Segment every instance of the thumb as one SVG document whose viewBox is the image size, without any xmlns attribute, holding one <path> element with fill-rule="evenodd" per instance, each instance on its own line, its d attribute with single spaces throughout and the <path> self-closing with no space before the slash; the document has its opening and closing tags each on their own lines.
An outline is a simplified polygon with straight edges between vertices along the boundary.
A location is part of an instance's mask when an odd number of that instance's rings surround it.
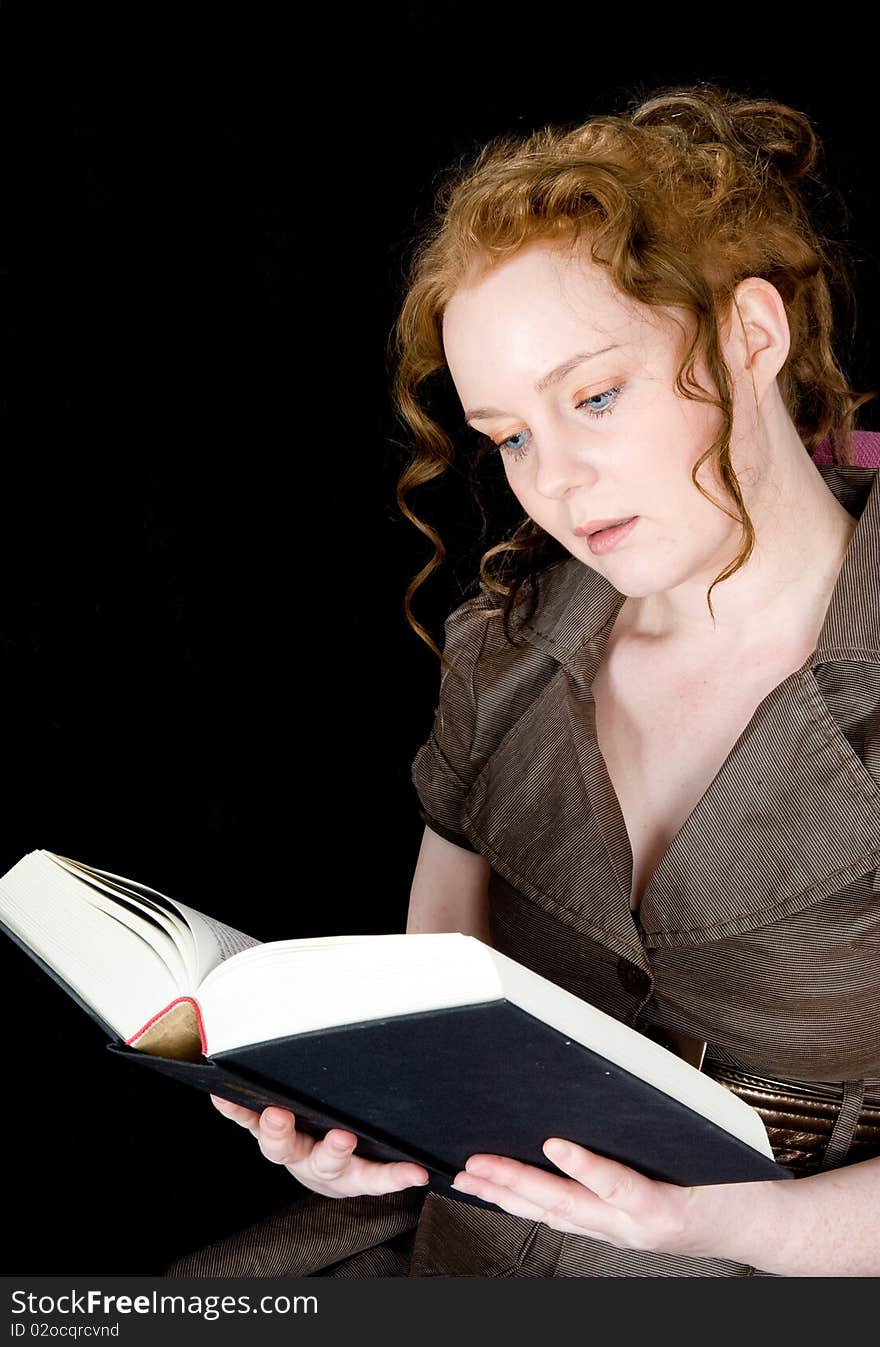
<svg viewBox="0 0 880 1347">
<path fill-rule="evenodd" d="M 639 1190 L 642 1185 L 650 1183 L 643 1175 L 621 1163 L 590 1151 L 576 1144 L 556 1138 L 551 1138 L 543 1145 L 544 1152 L 555 1165 L 612 1206 L 624 1210 L 631 1209 L 640 1196 Z"/>
</svg>

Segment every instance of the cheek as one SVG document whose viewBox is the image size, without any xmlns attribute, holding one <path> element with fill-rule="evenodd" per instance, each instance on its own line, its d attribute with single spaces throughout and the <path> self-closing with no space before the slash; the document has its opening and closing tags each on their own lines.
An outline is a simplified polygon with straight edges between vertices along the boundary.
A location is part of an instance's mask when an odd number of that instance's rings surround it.
<svg viewBox="0 0 880 1347">
<path fill-rule="evenodd" d="M 504 470 L 509 489 L 525 512 L 531 515 L 536 511 L 541 514 L 542 508 L 542 498 L 530 483 L 527 467 L 517 471 L 518 465 L 505 461 Z M 544 499 L 543 503 L 544 513 L 549 502 Z"/>
<path fill-rule="evenodd" d="M 740 526 L 712 502 L 701 495 L 693 485 L 688 481 L 683 488 L 673 515 L 671 526 L 679 541 L 679 545 L 696 556 L 704 558 L 727 552 L 740 534 Z M 715 499 L 728 505 L 731 510 L 735 510 L 733 503 L 726 501 L 726 493 L 721 484 L 714 486 L 707 480 L 705 473 L 701 470 L 700 481 Z"/>
<path fill-rule="evenodd" d="M 650 406 L 646 406 L 647 418 L 645 424 L 647 431 L 680 457 L 687 457 L 690 463 L 696 462 L 720 431 L 722 420 L 721 410 L 703 401 L 685 397 L 672 387 L 655 390 Z M 700 383 L 711 392 L 714 386 L 710 380 L 707 385 L 698 368 L 697 376 Z"/>
</svg>

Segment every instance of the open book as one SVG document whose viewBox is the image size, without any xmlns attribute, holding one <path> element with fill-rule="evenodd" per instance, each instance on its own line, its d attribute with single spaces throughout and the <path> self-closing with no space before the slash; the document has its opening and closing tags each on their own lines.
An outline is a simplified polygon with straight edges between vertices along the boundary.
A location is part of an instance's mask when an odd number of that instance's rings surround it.
<svg viewBox="0 0 880 1347">
<path fill-rule="evenodd" d="M 342 936 L 261 943 L 179 901 L 129 879 L 41 850 L 28 853 L 0 879 L 0 927 L 104 1028 L 114 1052 L 254 1109 L 276 1104 L 294 1112 L 297 1127 L 317 1137 L 336 1125 L 358 1135 L 357 1153 L 379 1160 L 413 1160 L 429 1169 L 432 1185 L 444 1190 L 474 1152 L 496 1152 L 557 1173 L 540 1147 L 547 1136 L 560 1135 L 666 1181 L 689 1184 L 791 1177 L 775 1162 L 761 1116 L 728 1090 L 665 1048 L 475 938 L 456 933 Z"/>
</svg>

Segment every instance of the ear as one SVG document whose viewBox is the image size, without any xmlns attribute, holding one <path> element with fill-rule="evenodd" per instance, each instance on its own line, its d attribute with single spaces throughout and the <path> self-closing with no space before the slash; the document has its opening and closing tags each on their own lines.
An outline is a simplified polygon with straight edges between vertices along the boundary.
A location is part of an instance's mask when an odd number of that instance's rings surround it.
<svg viewBox="0 0 880 1347">
<path fill-rule="evenodd" d="M 760 403 L 768 389 L 772 386 L 788 355 L 790 347 L 790 330 L 783 300 L 774 286 L 762 278 L 750 277 L 741 281 L 734 291 L 727 319 L 722 331 L 722 340 L 725 358 L 734 381 L 747 380 L 751 382 L 756 400 Z"/>
</svg>

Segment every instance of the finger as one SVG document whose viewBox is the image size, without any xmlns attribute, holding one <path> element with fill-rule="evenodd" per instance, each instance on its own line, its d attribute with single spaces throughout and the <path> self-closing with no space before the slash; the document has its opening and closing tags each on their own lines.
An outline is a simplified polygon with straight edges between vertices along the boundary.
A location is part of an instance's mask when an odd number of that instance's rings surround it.
<svg viewBox="0 0 880 1347">
<path fill-rule="evenodd" d="M 338 1177 L 349 1167 L 358 1138 L 351 1133 L 340 1129 L 331 1129 L 320 1142 L 316 1142 L 309 1155 L 310 1165 L 313 1173 L 322 1180 L 331 1180 Z"/>
<path fill-rule="evenodd" d="M 553 1228 L 580 1233 L 588 1231 L 602 1238 L 617 1238 L 626 1188 L 615 1174 L 618 1204 L 607 1203 L 586 1181 L 590 1161 L 604 1159 L 584 1150 L 583 1158 L 571 1154 L 564 1160 L 548 1141 L 543 1150 L 559 1168 L 564 1163 L 572 1177 L 566 1178 L 507 1157 L 488 1154 L 476 1154 L 468 1158 L 465 1171 L 456 1178 L 455 1186 L 495 1203 L 514 1214 L 542 1221 Z M 621 1165 L 615 1166 L 650 1186 L 650 1181 Z M 562 1143 L 574 1153 L 583 1149 L 572 1143 Z M 615 1190 L 615 1184 L 605 1174 L 607 1191 Z"/>
<path fill-rule="evenodd" d="M 211 1094 L 210 1099 L 220 1113 L 245 1127 L 252 1127 L 259 1119 L 259 1113 L 220 1097 Z"/>
<path fill-rule="evenodd" d="M 365 1160 L 355 1154 L 351 1158 L 348 1170 L 341 1181 L 349 1177 L 355 1192 L 376 1195 L 392 1192 L 415 1186 L 425 1186 L 429 1180 L 427 1173 L 422 1167 L 410 1162 L 377 1162 Z"/>
<path fill-rule="evenodd" d="M 367 1160 L 355 1153 L 357 1138 L 346 1132 L 336 1129 L 326 1135 L 323 1141 L 315 1146 L 308 1157 L 312 1173 L 323 1182 L 350 1180 L 354 1190 L 376 1195 L 413 1186 L 424 1186 L 429 1180 L 427 1169 L 413 1162 L 379 1162 Z"/>
<path fill-rule="evenodd" d="M 598 1199 L 582 1190 L 576 1191 L 573 1184 L 567 1183 L 563 1190 L 558 1179 L 555 1188 L 545 1189 L 542 1201 L 537 1202 L 525 1197 L 516 1187 L 507 1187 L 488 1179 L 465 1172 L 456 1176 L 453 1186 L 455 1190 L 471 1194 L 500 1207 L 511 1214 L 533 1221 L 539 1221 L 558 1231 L 608 1240 L 612 1237 L 609 1232 L 586 1227 L 586 1207 L 590 1200 L 599 1207 Z"/>
<path fill-rule="evenodd" d="M 274 1163 L 285 1164 L 295 1163 L 307 1156 L 315 1143 L 313 1138 L 296 1130 L 294 1114 L 280 1108 L 270 1107 L 263 1110 L 256 1125 L 252 1130 L 265 1157 Z"/>
<path fill-rule="evenodd" d="M 534 1221 L 543 1220 L 544 1208 L 525 1197 L 517 1189 L 507 1187 L 488 1178 L 467 1172 L 457 1174 L 452 1185 L 454 1190 L 476 1196 L 501 1207 L 511 1214 Z"/>
<path fill-rule="evenodd" d="M 455 1189 L 470 1193 L 496 1205 L 512 1214 L 533 1221 L 539 1221 L 555 1231 L 574 1234 L 580 1237 L 587 1237 L 617 1245 L 619 1239 L 611 1230 L 593 1229 L 584 1224 L 582 1218 L 566 1214 L 567 1204 L 558 1202 L 551 1206 L 540 1206 L 521 1197 L 516 1191 L 493 1184 L 489 1181 L 466 1175 L 463 1182 L 457 1177 L 453 1185 Z"/>
<path fill-rule="evenodd" d="M 544 1143 L 543 1151 L 555 1165 L 616 1210 L 633 1214 L 647 1203 L 657 1188 L 654 1181 L 621 1163 L 590 1151 L 576 1144 L 557 1138 L 551 1138 Z"/>
</svg>

